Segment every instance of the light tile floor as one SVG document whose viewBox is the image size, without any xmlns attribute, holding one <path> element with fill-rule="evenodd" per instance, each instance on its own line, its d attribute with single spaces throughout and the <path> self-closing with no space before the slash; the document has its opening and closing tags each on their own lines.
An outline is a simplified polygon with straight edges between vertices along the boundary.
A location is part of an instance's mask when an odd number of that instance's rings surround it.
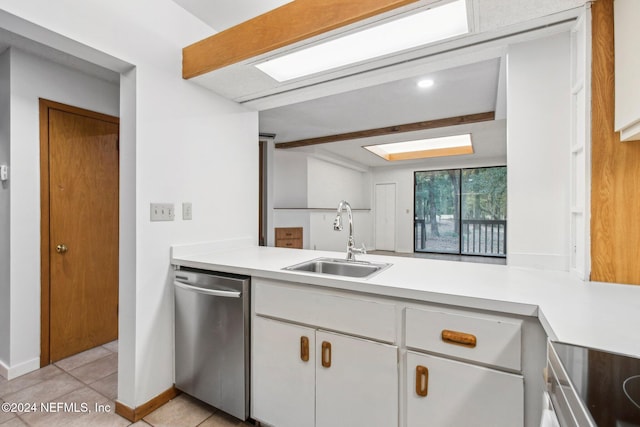
<svg viewBox="0 0 640 427">
<path fill-rule="evenodd" d="M 51 365 L 9 381 L 0 376 L 0 404 L 6 403 L 13 404 L 15 410 L 19 404 L 35 404 L 36 411 L 28 410 L 16 413 L 5 409 L 0 410 L 0 427 L 32 426 L 37 427 L 82 427 L 86 426 L 105 427 L 133 426 L 140 427 L 154 426 L 159 427 L 232 427 L 251 426 L 250 422 L 244 423 L 202 402 L 183 394 L 178 396 L 141 420 L 134 424 L 114 413 L 115 401 L 117 394 L 117 362 L 118 342 L 113 342 L 75 355 Z M 46 403 L 51 410 L 47 411 L 42 410 L 41 403 Z M 110 409 L 104 412 L 96 411 L 97 406 Z"/>
</svg>

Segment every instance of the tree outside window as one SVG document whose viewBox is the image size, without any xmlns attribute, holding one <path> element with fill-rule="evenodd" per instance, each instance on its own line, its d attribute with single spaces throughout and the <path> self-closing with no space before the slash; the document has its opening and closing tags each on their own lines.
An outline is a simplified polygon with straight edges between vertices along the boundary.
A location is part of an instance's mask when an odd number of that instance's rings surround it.
<svg viewBox="0 0 640 427">
<path fill-rule="evenodd" d="M 415 184 L 415 252 L 423 252 L 448 253 L 505 257 L 506 253 L 506 200 L 507 194 L 506 167 L 491 167 L 489 168 L 457 169 L 415 172 L 414 178 Z"/>
</svg>

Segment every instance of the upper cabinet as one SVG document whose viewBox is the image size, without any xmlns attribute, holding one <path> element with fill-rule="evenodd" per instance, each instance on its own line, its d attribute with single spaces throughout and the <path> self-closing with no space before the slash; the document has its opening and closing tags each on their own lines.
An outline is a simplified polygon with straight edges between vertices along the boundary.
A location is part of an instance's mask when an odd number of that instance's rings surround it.
<svg viewBox="0 0 640 427">
<path fill-rule="evenodd" d="M 640 54 L 638 48 L 640 37 L 637 26 L 640 21 L 640 0 L 614 0 L 614 29 L 615 51 L 615 130 L 620 132 L 621 141 L 640 140 Z"/>
<path fill-rule="evenodd" d="M 424 73 L 425 65 L 434 63 L 434 56 L 447 63 L 439 66 L 453 67 L 465 61 L 479 61 L 478 57 L 500 48 L 505 38 L 512 36 L 523 37 L 526 31 L 543 28 L 550 33 L 577 17 L 586 0 L 430 0 L 296 0 L 183 48 L 183 77 L 209 88 L 227 98 L 261 110 L 413 76 Z M 391 32 L 392 36 L 377 35 L 377 41 L 365 43 L 362 47 L 338 47 L 334 44 L 351 37 L 358 37 L 388 25 L 400 25 Z M 309 68 L 303 74 L 290 74 L 294 66 L 284 63 L 285 76 L 272 67 L 299 54 L 302 58 L 301 63 Z M 327 47 L 329 67 L 312 69 L 311 63 L 322 56 L 322 46 Z M 462 20 L 438 34 L 434 31 L 442 23 L 458 22 L 454 16 L 462 16 Z M 345 62 L 337 56 L 342 52 L 358 53 L 352 62 Z M 418 40 L 408 40 L 412 34 L 420 36 Z M 412 25 L 416 27 L 417 31 L 404 31 Z M 372 46 L 381 49 L 370 54 Z M 400 40 L 408 43 L 396 46 Z"/>
</svg>

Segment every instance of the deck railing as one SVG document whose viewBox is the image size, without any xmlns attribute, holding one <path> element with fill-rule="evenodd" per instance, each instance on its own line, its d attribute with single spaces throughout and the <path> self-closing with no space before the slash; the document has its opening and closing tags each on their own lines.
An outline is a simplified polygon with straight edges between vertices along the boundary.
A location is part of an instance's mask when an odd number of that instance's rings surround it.
<svg viewBox="0 0 640 427">
<path fill-rule="evenodd" d="M 462 220 L 460 237 L 453 237 L 453 239 L 459 238 L 460 248 L 460 253 L 464 255 L 480 255 L 502 257 L 506 257 L 507 225 L 505 220 L 480 220 L 472 219 L 470 220 Z M 415 251 L 429 251 L 426 227 L 428 226 L 424 219 L 415 219 Z"/>
</svg>

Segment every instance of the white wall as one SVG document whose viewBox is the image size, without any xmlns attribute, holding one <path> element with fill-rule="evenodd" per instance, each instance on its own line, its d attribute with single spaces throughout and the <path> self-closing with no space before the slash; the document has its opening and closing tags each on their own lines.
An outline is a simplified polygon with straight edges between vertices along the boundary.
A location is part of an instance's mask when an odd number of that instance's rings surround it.
<svg viewBox="0 0 640 427">
<path fill-rule="evenodd" d="M 308 175 L 308 208 L 336 208 L 341 200 L 347 200 L 353 209 L 369 209 L 371 206 L 368 173 L 356 170 L 315 158 L 309 157 L 307 161 Z"/>
<path fill-rule="evenodd" d="M 0 375 L 8 376 L 7 369 L 10 365 L 10 348 L 9 344 L 10 334 L 10 227 L 10 182 L 0 183 Z M 0 56 L 0 164 L 10 164 L 10 60 L 9 50 L 5 50 Z"/>
<path fill-rule="evenodd" d="M 309 249 L 337 251 L 346 252 L 349 232 L 348 217 L 345 211 L 342 212 L 343 224 L 343 231 L 335 231 L 333 228 L 333 222 L 336 216 L 336 211 L 328 211 L 324 212 L 311 212 L 309 216 L 310 228 L 310 236 Z M 356 247 L 360 248 L 364 244 L 368 251 L 374 249 L 373 238 L 372 214 L 370 210 L 353 212 L 354 239 Z"/>
<path fill-rule="evenodd" d="M 307 160 L 305 154 L 293 151 L 283 150 L 275 150 L 273 157 L 274 203 L 274 207 L 279 208 L 307 208 Z"/>
<path fill-rule="evenodd" d="M 10 334 L 5 338 L 9 351 L 8 358 L 2 360 L 8 369 L 8 376 L 13 377 L 38 368 L 40 364 L 40 256 L 40 190 L 39 97 L 107 114 L 119 116 L 119 85 L 90 76 L 20 51 L 12 47 L 5 55 L 9 59 L 10 77 L 10 143 L 11 185 L 9 218 L 11 222 L 11 228 L 8 253 L 2 253 L 3 262 L 8 262 L 10 294 Z"/>
<path fill-rule="evenodd" d="M 274 150 L 273 174 L 274 178 L 274 206 L 281 209 L 273 209 L 273 227 L 303 227 L 303 248 L 322 250 L 343 250 L 346 246 L 348 231 L 334 232 L 332 224 L 338 204 L 342 200 L 347 200 L 354 209 L 365 209 L 354 213 L 354 220 L 358 245 L 364 243 L 367 247 L 372 248 L 371 201 L 370 173 L 316 158 L 313 154 L 291 150 Z M 269 228 L 268 245 L 275 245 L 273 228 Z"/>
<path fill-rule="evenodd" d="M 43 31 L 32 27 L 30 22 L 67 37 L 61 38 L 51 34 L 41 41 L 86 57 L 107 62 L 105 55 L 133 64 L 135 69 L 121 70 L 121 207 L 119 368 L 118 401 L 130 407 L 138 406 L 173 386 L 173 306 L 169 259 L 169 245 L 249 237 L 257 242 L 258 125 L 256 113 L 245 109 L 181 78 L 181 48 L 210 34 L 212 30 L 169 0 L 87 2 L 79 0 L 45 1 L 1 0 L 0 8 L 13 16 L 3 15 L 0 21 L 24 19 L 15 29 L 32 38 L 38 38 Z M 182 221 L 179 215 L 172 223 L 149 223 L 149 202 L 177 202 L 188 201 L 193 203 L 193 221 Z M 28 215 L 23 221 L 33 223 L 35 219 Z"/>
<path fill-rule="evenodd" d="M 569 268 L 569 226 L 570 112 L 570 36 L 568 32 L 555 36 L 510 46 L 508 53 L 507 102 L 508 219 L 508 265 L 565 270 Z"/>
</svg>

